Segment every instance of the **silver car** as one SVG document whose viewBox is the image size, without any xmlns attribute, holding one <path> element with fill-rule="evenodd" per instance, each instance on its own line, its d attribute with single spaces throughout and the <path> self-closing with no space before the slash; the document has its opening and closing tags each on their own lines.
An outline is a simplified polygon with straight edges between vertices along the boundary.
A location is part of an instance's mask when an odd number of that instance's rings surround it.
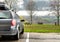
<svg viewBox="0 0 60 42">
<path fill-rule="evenodd" d="M 20 35 L 24 33 L 24 27 L 20 20 L 19 16 L 13 12 L 11 11 L 0 11 L 0 34 L 2 37 L 7 36 L 11 36 L 15 38 L 17 40 L 18 40 Z"/>
</svg>

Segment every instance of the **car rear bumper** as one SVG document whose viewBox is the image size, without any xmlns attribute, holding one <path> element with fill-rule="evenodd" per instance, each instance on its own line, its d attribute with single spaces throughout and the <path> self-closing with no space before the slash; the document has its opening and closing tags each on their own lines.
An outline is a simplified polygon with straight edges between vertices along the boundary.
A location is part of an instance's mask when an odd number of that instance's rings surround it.
<svg viewBox="0 0 60 42">
<path fill-rule="evenodd" d="M 0 31 L 0 35 L 16 35 L 16 34 L 18 30 L 16 28 L 15 30 L 5 31 Z"/>
</svg>

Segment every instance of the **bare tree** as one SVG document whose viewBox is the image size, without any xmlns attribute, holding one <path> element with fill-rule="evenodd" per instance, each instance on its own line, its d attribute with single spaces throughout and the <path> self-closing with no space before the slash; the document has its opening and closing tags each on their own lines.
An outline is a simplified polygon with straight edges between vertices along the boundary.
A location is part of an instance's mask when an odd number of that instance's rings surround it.
<svg viewBox="0 0 60 42">
<path fill-rule="evenodd" d="M 59 14 L 60 8 L 60 0 L 51 0 L 52 4 L 51 2 L 51 7 L 53 11 L 54 11 L 57 18 L 57 24 L 59 27 L 59 18 L 60 12 Z"/>
<path fill-rule="evenodd" d="M 31 0 L 29 0 L 29 1 L 26 6 L 26 9 L 30 16 L 31 23 L 30 21 L 31 25 L 33 21 L 32 17 L 33 19 L 33 15 L 36 9 L 37 9 L 35 1 Z"/>
<path fill-rule="evenodd" d="M 18 0 L 5 0 L 5 3 L 11 8 L 9 9 L 13 9 L 17 7 L 14 6 L 17 6 Z M 15 9 L 15 10 L 16 10 L 17 9 Z"/>
<path fill-rule="evenodd" d="M 12 8 L 12 5 L 13 1 L 11 0 L 5 0 L 5 2 L 8 6 L 9 5 L 10 8 Z"/>
</svg>

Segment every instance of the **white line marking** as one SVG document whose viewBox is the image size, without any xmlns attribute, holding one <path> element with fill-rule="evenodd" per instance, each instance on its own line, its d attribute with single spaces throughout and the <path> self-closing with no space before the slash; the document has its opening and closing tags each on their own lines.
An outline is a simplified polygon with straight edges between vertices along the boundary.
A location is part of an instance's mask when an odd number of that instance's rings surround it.
<svg viewBox="0 0 60 42">
<path fill-rule="evenodd" d="M 29 42 L 29 33 L 27 33 L 27 37 L 26 42 Z"/>
</svg>

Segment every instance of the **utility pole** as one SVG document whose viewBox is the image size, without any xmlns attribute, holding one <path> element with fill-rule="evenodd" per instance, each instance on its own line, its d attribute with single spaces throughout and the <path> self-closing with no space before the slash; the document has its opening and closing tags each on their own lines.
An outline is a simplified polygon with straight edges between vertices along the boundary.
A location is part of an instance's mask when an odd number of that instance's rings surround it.
<svg viewBox="0 0 60 42">
<path fill-rule="evenodd" d="M 58 0 L 57 5 L 57 24 L 59 27 L 59 0 Z"/>
</svg>

